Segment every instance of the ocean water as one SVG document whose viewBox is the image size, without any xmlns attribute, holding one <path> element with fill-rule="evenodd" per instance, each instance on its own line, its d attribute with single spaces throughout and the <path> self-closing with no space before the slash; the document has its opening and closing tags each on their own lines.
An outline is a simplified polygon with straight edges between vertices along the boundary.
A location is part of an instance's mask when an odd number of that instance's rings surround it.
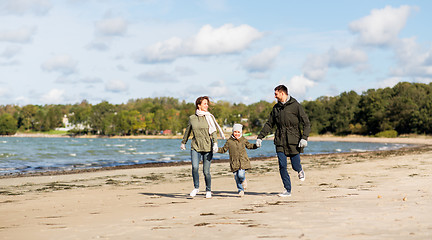
<svg viewBox="0 0 432 240">
<path fill-rule="evenodd" d="M 100 138 L 91 139 L 81 138 L 30 138 L 0 137 L 0 175 L 19 173 L 84 169 L 137 164 L 171 162 L 186 161 L 190 161 L 190 141 L 188 142 L 186 151 L 180 151 L 181 139 L 122 139 Z M 390 144 L 351 142 L 315 142 L 309 141 L 304 154 L 312 154 L 346 152 L 357 152 L 383 150 L 395 149 L 407 146 L 407 144 Z M 247 150 L 249 157 L 270 157 L 276 155 L 273 141 L 265 140 L 261 148 L 254 150 Z M 213 159 L 229 159 L 228 153 L 224 154 L 215 154 Z M 221 148 L 226 140 L 218 140 L 218 144 Z"/>
</svg>

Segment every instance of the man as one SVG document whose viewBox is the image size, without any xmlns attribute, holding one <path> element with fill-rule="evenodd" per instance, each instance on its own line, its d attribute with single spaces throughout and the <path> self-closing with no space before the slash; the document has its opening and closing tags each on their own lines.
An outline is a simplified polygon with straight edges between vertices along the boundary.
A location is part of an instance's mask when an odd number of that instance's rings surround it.
<svg viewBox="0 0 432 240">
<path fill-rule="evenodd" d="M 267 121 L 259 134 L 257 138 L 256 144 L 259 148 L 262 143 L 262 139 L 271 132 L 274 126 L 276 126 L 276 130 L 274 139 L 279 165 L 280 174 L 285 190 L 285 191 L 278 196 L 286 197 L 291 195 L 291 184 L 290 177 L 287 170 L 287 157 L 290 157 L 292 168 L 298 172 L 299 179 L 303 181 L 305 180 L 305 175 L 300 162 L 300 154 L 307 145 L 307 140 L 311 130 L 309 120 L 303 108 L 296 99 L 289 96 L 287 87 L 283 85 L 279 85 L 274 89 L 275 97 L 278 101 L 274 106 Z"/>
</svg>

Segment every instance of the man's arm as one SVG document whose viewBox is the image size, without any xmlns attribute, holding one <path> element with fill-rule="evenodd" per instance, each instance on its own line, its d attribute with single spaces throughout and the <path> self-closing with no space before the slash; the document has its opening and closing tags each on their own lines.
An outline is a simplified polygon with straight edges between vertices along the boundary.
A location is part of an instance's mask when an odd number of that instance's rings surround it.
<svg viewBox="0 0 432 240">
<path fill-rule="evenodd" d="M 311 125 L 307 115 L 304 110 L 302 106 L 300 104 L 299 108 L 300 122 L 301 122 L 303 126 L 303 130 L 302 139 L 303 139 L 307 140 L 311 131 Z"/>
<path fill-rule="evenodd" d="M 267 121 L 264 125 L 264 126 L 258 135 L 257 139 L 262 139 L 269 134 L 272 130 L 274 125 L 273 110 L 272 111 Z"/>
</svg>

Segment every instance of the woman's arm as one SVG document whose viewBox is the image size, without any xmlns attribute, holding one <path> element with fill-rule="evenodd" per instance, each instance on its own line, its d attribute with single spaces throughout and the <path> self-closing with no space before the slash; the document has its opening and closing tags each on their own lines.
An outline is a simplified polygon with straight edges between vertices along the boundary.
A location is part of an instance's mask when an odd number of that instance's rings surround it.
<svg viewBox="0 0 432 240">
<path fill-rule="evenodd" d="M 185 133 L 183 137 L 182 144 L 186 144 L 190 135 L 191 131 L 192 133 L 192 127 L 190 119 L 187 126 L 187 127 L 185 131 Z"/>
</svg>

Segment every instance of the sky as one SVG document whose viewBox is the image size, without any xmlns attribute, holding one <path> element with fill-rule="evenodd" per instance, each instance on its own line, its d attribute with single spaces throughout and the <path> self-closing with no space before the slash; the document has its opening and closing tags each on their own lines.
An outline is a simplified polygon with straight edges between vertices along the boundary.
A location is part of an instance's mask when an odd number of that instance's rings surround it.
<svg viewBox="0 0 432 240">
<path fill-rule="evenodd" d="M 262 100 L 270 102 L 274 100 L 274 88 L 280 84 L 287 85 L 290 95 L 299 101 L 314 100 L 322 96 L 335 96 L 352 90 L 361 95 L 366 89 L 392 87 L 400 81 L 423 83 L 430 83 L 432 79 L 432 32 L 429 27 L 432 22 L 432 1 L 398 1 L 368 0 L 360 1 L 312 0 L 308 1 L 278 0 L 261 1 L 245 0 L 121 0 L 0 0 L 0 105 L 15 105 L 76 104 L 85 100 L 93 104 L 107 101 L 113 104 L 126 103 L 130 100 L 142 98 L 171 97 L 193 103 L 197 97 L 207 95 L 215 102 L 220 100 L 235 103 L 253 104 Z"/>
</svg>

